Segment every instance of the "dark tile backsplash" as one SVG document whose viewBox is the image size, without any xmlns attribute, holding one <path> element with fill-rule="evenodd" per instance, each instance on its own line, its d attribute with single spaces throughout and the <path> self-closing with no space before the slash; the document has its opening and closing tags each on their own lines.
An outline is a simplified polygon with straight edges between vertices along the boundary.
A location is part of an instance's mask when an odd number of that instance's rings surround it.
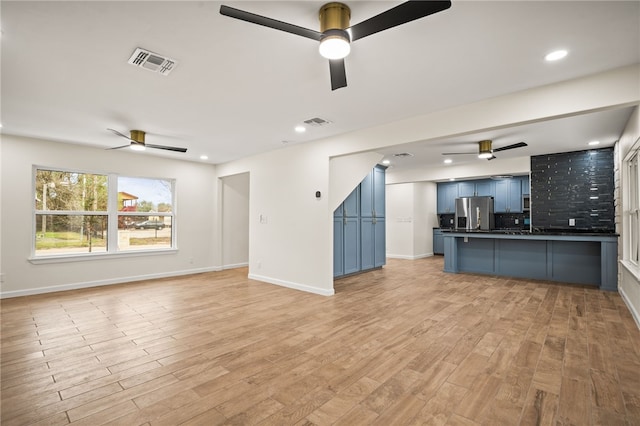
<svg viewBox="0 0 640 426">
<path fill-rule="evenodd" d="M 529 219 L 529 214 L 521 213 L 495 213 L 495 229 L 529 229 L 529 224 L 525 224 L 525 219 Z"/>
<path fill-rule="evenodd" d="M 440 228 L 453 228 L 454 226 L 454 222 L 455 214 L 440 214 L 439 216 L 438 214 Z"/>
<path fill-rule="evenodd" d="M 546 229 L 615 231 L 614 204 L 614 155 L 613 148 L 600 149 L 545 155 L 531 157 L 531 222 L 533 228 Z M 575 219 L 575 226 L 569 226 L 569 219 Z"/>
</svg>

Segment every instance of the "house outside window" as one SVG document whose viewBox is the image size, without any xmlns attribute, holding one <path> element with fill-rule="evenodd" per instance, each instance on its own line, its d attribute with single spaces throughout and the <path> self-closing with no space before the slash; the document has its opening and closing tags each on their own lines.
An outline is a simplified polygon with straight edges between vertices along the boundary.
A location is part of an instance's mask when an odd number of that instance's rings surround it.
<svg viewBox="0 0 640 426">
<path fill-rule="evenodd" d="M 115 175 L 34 167 L 34 207 L 33 258 L 92 256 L 128 252 L 141 252 L 175 248 L 174 181 L 170 179 L 128 177 Z"/>
</svg>

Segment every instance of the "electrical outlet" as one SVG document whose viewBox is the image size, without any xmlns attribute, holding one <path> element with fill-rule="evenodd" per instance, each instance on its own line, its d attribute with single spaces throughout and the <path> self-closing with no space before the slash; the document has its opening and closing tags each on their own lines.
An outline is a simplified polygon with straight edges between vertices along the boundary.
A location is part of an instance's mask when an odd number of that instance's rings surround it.
<svg viewBox="0 0 640 426">
<path fill-rule="evenodd" d="M 516 225 L 519 224 L 519 220 L 517 217 L 514 221 L 514 222 Z"/>
<path fill-rule="evenodd" d="M 569 221 L 569 226 L 575 226 L 575 220 L 574 218 L 570 218 Z"/>
</svg>

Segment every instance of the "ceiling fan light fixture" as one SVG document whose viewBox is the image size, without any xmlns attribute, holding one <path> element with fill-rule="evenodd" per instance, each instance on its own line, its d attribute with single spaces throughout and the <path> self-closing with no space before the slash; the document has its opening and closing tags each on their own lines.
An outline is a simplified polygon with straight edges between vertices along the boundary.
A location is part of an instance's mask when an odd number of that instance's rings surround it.
<svg viewBox="0 0 640 426">
<path fill-rule="evenodd" d="M 147 148 L 142 144 L 138 143 L 132 143 L 130 147 L 131 150 L 138 151 L 143 151 Z"/>
<path fill-rule="evenodd" d="M 332 29 L 330 34 L 326 35 L 321 41 L 319 47 L 319 51 L 320 55 L 327 59 L 333 60 L 342 59 L 349 55 L 350 51 L 350 43 L 347 37 L 341 34 L 334 34 Z M 337 31 L 344 32 L 341 29 Z"/>
<path fill-rule="evenodd" d="M 344 59 L 350 52 L 350 39 L 349 34 L 344 30 L 350 26 L 350 10 L 348 6 L 342 3 L 336 2 L 331 2 L 322 6 L 319 12 L 320 28 L 322 35 L 320 42 L 319 49 L 321 56 L 331 60 Z"/>
<path fill-rule="evenodd" d="M 492 141 L 490 140 L 484 140 L 479 142 L 479 153 L 478 158 L 481 159 L 487 159 L 493 157 L 492 150 Z"/>
</svg>

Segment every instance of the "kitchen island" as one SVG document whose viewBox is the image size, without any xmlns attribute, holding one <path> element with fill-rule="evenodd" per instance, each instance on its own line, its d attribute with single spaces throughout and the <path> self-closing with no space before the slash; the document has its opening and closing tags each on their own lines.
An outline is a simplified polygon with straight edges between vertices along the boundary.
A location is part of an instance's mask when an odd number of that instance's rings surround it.
<svg viewBox="0 0 640 426">
<path fill-rule="evenodd" d="M 555 281 L 569 283 L 593 285 L 603 290 L 617 291 L 617 249 L 618 235 L 609 233 L 540 232 L 518 231 L 453 231 L 443 231 L 444 239 L 444 271 L 452 273 L 465 272 Z"/>
</svg>

